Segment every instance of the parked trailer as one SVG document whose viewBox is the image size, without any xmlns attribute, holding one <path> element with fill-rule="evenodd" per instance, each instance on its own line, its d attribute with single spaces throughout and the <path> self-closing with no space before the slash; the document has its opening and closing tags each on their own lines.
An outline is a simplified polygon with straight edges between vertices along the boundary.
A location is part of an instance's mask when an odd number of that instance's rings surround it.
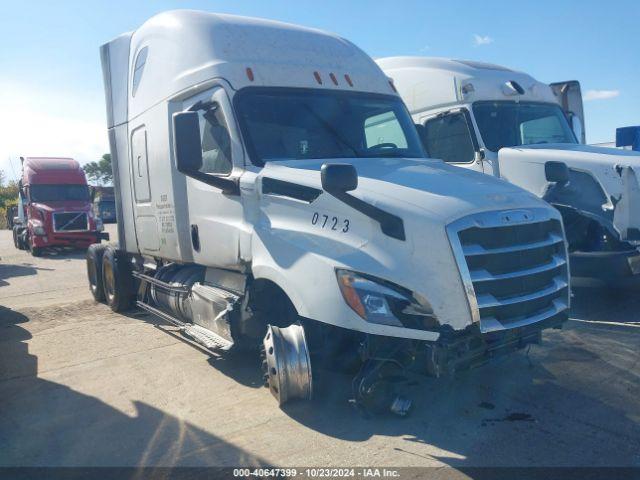
<svg viewBox="0 0 640 480">
<path fill-rule="evenodd" d="M 108 234 L 102 232 L 103 227 L 101 221 L 94 216 L 88 187 L 84 172 L 77 161 L 69 158 L 52 158 L 28 157 L 22 159 L 22 175 L 19 186 L 18 216 L 14 219 L 13 232 L 14 243 L 17 249 L 27 249 L 35 256 L 40 256 L 43 250 L 52 247 L 63 247 L 86 248 L 91 244 L 108 238 Z"/>
<path fill-rule="evenodd" d="M 388 380 L 401 369 L 412 368 L 438 376 L 540 340 L 541 329 L 560 326 L 567 317 L 569 285 L 563 227 L 557 210 L 514 185 L 426 158 L 406 108 L 374 61 L 347 40 L 321 31 L 265 20 L 190 11 L 172 11 L 155 16 L 134 32 L 122 35 L 101 48 L 105 85 L 119 237 L 118 247 L 97 245 L 87 250 L 88 275 L 93 296 L 121 312 L 134 304 L 181 328 L 191 339 L 210 349 L 227 350 L 263 345 L 265 382 L 278 402 L 311 397 L 317 372 L 323 368 L 353 368 L 356 400 L 371 409 L 406 412 L 409 404 L 397 398 Z"/>
<path fill-rule="evenodd" d="M 565 224 L 571 259 L 571 274 L 575 285 L 640 288 L 640 188 L 636 172 L 640 172 L 640 152 L 583 145 L 585 139 L 584 118 L 580 85 L 575 81 L 546 84 L 537 81 L 527 74 L 496 65 L 471 61 L 416 57 L 392 57 L 376 60 L 405 101 L 417 125 L 427 154 L 457 166 L 502 178 L 534 193 L 560 210 Z"/>
</svg>

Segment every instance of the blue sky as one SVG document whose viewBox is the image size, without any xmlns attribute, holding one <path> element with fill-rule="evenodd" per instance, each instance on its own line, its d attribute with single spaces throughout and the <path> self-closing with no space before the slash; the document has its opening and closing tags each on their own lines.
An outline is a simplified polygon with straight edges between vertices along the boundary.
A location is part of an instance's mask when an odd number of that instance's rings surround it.
<svg viewBox="0 0 640 480">
<path fill-rule="evenodd" d="M 578 79 L 591 100 L 584 102 L 588 143 L 613 141 L 616 126 L 640 124 L 640 57 L 636 50 L 640 42 L 640 1 L 550 1 L 524 2 L 502 1 L 465 2 L 397 1 L 229 1 L 36 1 L 3 1 L 0 17 L 0 166 L 11 178 L 12 169 L 7 157 L 13 157 L 13 168 L 17 170 L 19 155 L 72 155 L 83 163 L 95 159 L 107 150 L 104 101 L 98 51 L 99 46 L 122 32 L 133 30 L 155 13 L 170 9 L 187 8 L 268 18 L 329 30 L 348 38 L 374 57 L 397 55 L 440 56 L 493 62 L 524 71 L 545 82 Z"/>
</svg>

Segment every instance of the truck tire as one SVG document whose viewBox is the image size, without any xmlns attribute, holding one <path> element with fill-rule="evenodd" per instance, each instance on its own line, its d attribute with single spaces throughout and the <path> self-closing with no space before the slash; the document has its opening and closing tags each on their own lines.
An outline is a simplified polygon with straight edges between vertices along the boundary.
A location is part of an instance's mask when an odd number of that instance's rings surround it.
<svg viewBox="0 0 640 480">
<path fill-rule="evenodd" d="M 42 256 L 42 253 L 43 249 L 39 247 L 35 247 L 30 244 L 29 246 L 30 248 L 29 249 L 33 257 L 38 257 Z"/>
<path fill-rule="evenodd" d="M 20 250 L 28 250 L 28 246 L 27 246 L 25 237 L 26 233 L 24 232 L 23 231 L 21 235 L 19 231 L 18 236 L 18 246 Z"/>
<path fill-rule="evenodd" d="M 110 245 L 105 248 L 102 259 L 102 274 L 103 288 L 106 302 L 114 312 L 120 312 L 128 310 L 132 306 L 134 293 L 135 295 L 131 264 L 125 252 L 118 250 Z"/>
<path fill-rule="evenodd" d="M 102 275 L 102 264 L 104 252 L 108 246 L 97 243 L 89 245 L 86 254 L 87 272 L 90 290 L 96 302 L 104 302 L 105 296 Z"/>
<path fill-rule="evenodd" d="M 12 229 L 14 245 L 16 249 L 20 249 L 20 247 L 18 241 L 18 237 L 17 232 L 15 227 L 12 228 Z"/>
</svg>

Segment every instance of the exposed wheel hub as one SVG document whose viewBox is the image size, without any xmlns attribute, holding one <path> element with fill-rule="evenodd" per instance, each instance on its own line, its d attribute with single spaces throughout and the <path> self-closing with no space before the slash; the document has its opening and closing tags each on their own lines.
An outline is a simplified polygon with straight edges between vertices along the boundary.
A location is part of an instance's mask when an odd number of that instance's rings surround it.
<svg viewBox="0 0 640 480">
<path fill-rule="evenodd" d="M 266 369 L 265 375 L 268 387 L 281 406 L 288 401 L 294 399 L 310 399 L 312 395 L 312 381 L 311 364 L 303 327 L 299 324 L 294 324 L 288 327 L 284 328 L 269 325 L 263 341 L 265 360 L 263 365 Z"/>
</svg>

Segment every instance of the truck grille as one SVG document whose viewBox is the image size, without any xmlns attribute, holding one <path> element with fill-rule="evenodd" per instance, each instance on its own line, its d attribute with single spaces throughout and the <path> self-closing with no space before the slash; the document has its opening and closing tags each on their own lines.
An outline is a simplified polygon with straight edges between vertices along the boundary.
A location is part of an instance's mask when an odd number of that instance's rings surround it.
<svg viewBox="0 0 640 480">
<path fill-rule="evenodd" d="M 53 213 L 53 227 L 55 232 L 88 231 L 88 223 L 87 214 L 84 212 L 66 212 L 62 213 Z"/>
<path fill-rule="evenodd" d="M 474 320 L 480 322 L 480 328 L 483 333 L 519 327 L 548 319 L 564 312 L 569 307 L 569 284 L 567 256 L 561 221 L 550 216 L 550 211 L 545 208 L 510 211 L 487 212 L 466 217 L 451 224 L 447 229 L 464 284 Z"/>
</svg>

